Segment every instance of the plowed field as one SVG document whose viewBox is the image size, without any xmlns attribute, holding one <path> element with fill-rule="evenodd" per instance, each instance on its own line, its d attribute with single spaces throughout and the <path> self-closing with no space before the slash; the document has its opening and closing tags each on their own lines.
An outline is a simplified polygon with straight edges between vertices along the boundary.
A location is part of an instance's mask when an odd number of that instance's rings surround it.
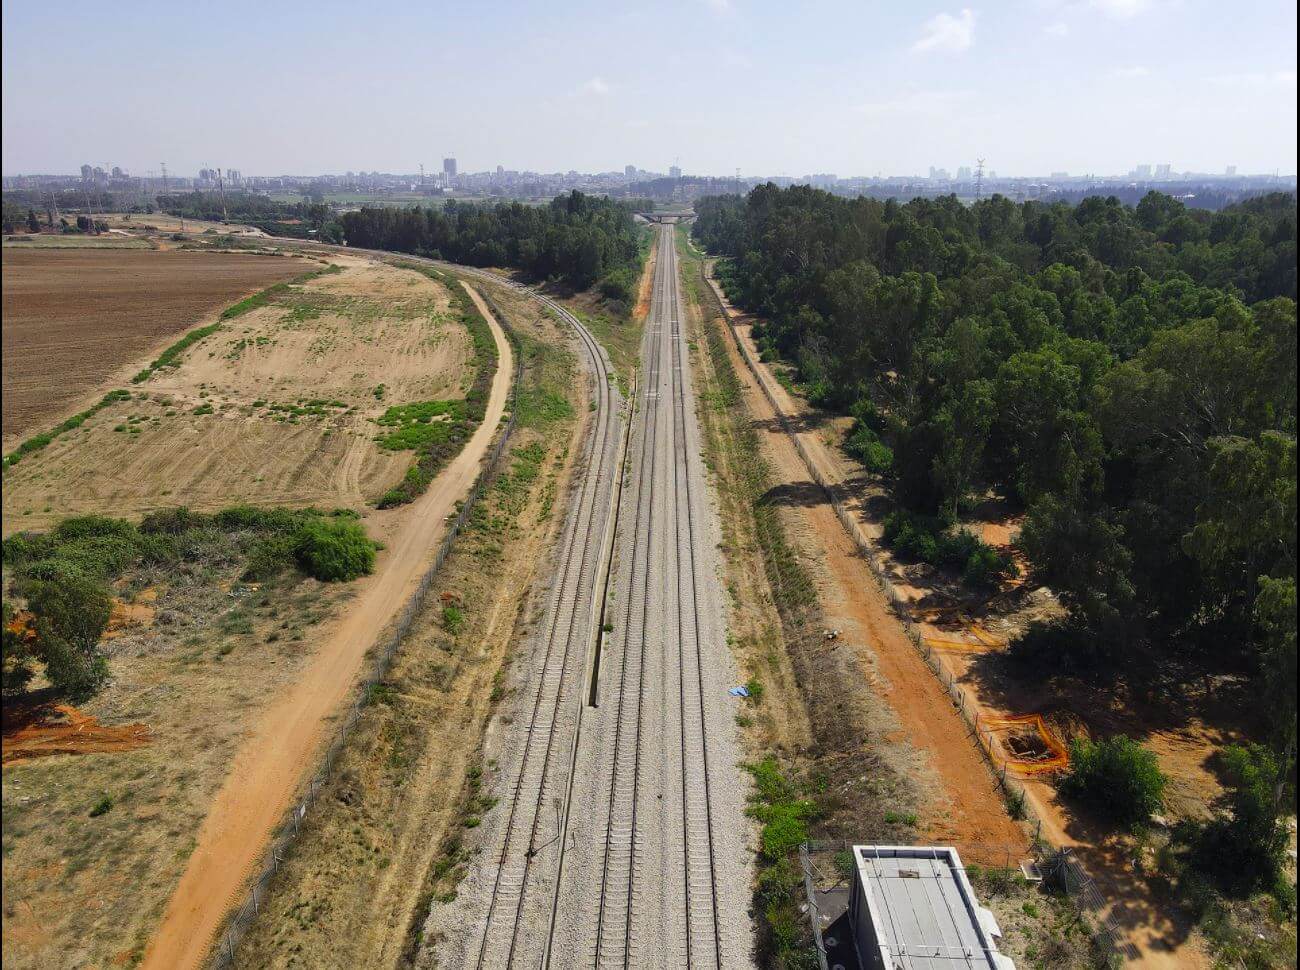
<svg viewBox="0 0 1300 970">
<path fill-rule="evenodd" d="M 119 372 L 246 295 L 304 272 L 303 260 L 219 253 L 139 250 L 21 250 L 9 248 L 3 257 L 3 428 L 6 451 L 22 437 L 52 426 L 87 400 Z"/>
</svg>

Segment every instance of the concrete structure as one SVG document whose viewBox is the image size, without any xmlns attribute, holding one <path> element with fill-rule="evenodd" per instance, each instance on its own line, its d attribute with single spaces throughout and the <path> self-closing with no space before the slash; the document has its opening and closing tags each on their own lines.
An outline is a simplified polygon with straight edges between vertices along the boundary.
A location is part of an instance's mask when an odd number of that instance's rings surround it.
<svg viewBox="0 0 1300 970">
<path fill-rule="evenodd" d="M 454 178 L 457 174 L 457 163 L 455 157 L 448 157 L 443 159 L 443 172 L 445 177 Z"/>
<path fill-rule="evenodd" d="M 866 970 L 957 970 L 962 967 L 983 970 L 1014 970 L 1012 959 L 999 952 L 996 941 L 1002 934 L 992 914 L 977 901 L 956 850 L 949 847 L 884 846 L 854 846 L 853 851 L 857 874 L 852 886 L 848 914 L 860 966 Z"/>
</svg>

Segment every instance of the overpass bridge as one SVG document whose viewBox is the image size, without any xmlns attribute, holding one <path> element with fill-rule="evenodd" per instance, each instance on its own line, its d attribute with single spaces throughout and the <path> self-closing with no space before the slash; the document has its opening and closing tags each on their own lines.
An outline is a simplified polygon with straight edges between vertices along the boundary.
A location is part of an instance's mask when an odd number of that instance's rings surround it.
<svg viewBox="0 0 1300 970">
<path fill-rule="evenodd" d="M 673 224 L 695 218 L 696 213 L 691 209 L 683 209 L 679 210 L 668 210 L 642 211 L 635 213 L 649 222 L 667 224 Z"/>
</svg>

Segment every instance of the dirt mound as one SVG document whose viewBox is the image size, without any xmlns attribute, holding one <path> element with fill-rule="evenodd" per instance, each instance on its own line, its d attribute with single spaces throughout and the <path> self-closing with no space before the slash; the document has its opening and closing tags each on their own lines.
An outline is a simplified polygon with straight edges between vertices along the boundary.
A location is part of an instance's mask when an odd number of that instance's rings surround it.
<svg viewBox="0 0 1300 970">
<path fill-rule="evenodd" d="M 148 744 L 152 739 L 149 727 L 143 724 L 106 726 L 68 704 L 8 704 L 3 710 L 3 740 L 1 761 L 4 765 L 59 754 L 83 754 L 132 750 Z"/>
</svg>

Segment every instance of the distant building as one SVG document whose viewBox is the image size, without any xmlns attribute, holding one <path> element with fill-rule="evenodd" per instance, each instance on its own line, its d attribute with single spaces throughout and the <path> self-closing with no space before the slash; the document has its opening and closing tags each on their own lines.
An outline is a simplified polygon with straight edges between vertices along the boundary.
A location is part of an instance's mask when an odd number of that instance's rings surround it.
<svg viewBox="0 0 1300 970">
<path fill-rule="evenodd" d="M 1237 172 L 1237 165 L 1228 165 L 1225 169 L 1225 176 L 1230 177 L 1236 176 Z M 84 171 L 85 166 L 83 166 Z"/>
<path fill-rule="evenodd" d="M 931 166 L 929 170 L 929 178 L 932 180 L 946 181 L 950 179 L 950 174 L 945 168 L 938 168 Z"/>
<path fill-rule="evenodd" d="M 1065 172 L 1052 172 L 1049 177 L 1053 180 L 1064 180 L 1069 178 L 1068 172 Z"/>
<path fill-rule="evenodd" d="M 635 178 L 637 174 L 637 166 L 629 164 L 624 167 L 624 175 L 629 178 Z"/>
<path fill-rule="evenodd" d="M 118 166 L 113 166 L 111 170 L 111 174 L 114 179 L 118 179 L 127 177 L 127 173 Z"/>
<path fill-rule="evenodd" d="M 1155 169 L 1155 174 L 1157 178 L 1168 178 L 1171 174 L 1171 164 L 1166 163 L 1162 164 L 1158 164 Z"/>
<path fill-rule="evenodd" d="M 82 180 L 90 180 L 93 174 L 93 168 L 88 164 L 82 164 L 80 167 L 80 172 Z"/>
<path fill-rule="evenodd" d="M 681 178 L 682 172 L 681 167 L 674 165 L 669 167 L 669 177 L 675 179 Z"/>
<path fill-rule="evenodd" d="M 443 172 L 446 177 L 453 178 L 457 175 L 457 163 L 454 157 L 443 158 Z"/>
<path fill-rule="evenodd" d="M 1152 166 L 1148 164 L 1140 164 L 1135 167 L 1131 174 L 1132 177 L 1137 178 L 1150 178 L 1152 174 Z"/>
<path fill-rule="evenodd" d="M 1000 952 L 996 941 L 1003 935 L 991 912 L 979 905 L 956 850 L 949 847 L 857 846 L 852 847 L 855 874 L 851 887 L 848 916 L 859 965 L 866 970 L 898 970 L 902 968 L 979 968 L 983 970 L 1016 970 L 1012 960 Z"/>
<path fill-rule="evenodd" d="M 958 166 L 956 177 L 958 181 L 969 181 L 972 177 L 972 168 L 968 166 Z"/>
</svg>

